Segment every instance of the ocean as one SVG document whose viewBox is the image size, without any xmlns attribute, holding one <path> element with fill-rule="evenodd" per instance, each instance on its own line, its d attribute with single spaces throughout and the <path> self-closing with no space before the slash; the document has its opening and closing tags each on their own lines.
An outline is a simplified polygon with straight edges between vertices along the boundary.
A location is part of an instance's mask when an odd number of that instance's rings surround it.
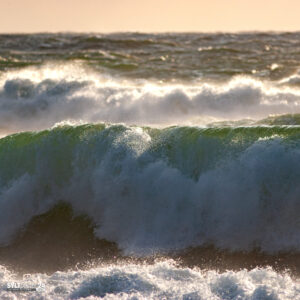
<svg viewBox="0 0 300 300">
<path fill-rule="evenodd" d="M 122 33 L 108 34 L 77 34 L 73 33 L 0 35 L 0 299 L 246 299 L 259 300 L 300 299 L 300 33 L 252 33 L 233 34 L 168 33 L 162 34 Z"/>
</svg>

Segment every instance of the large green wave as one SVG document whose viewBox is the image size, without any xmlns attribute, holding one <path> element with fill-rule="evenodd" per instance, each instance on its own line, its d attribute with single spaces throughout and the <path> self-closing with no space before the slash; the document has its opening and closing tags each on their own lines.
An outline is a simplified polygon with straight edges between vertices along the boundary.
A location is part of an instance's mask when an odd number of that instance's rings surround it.
<svg viewBox="0 0 300 300">
<path fill-rule="evenodd" d="M 99 124 L 98 125 L 64 126 L 40 132 L 28 132 L 11 135 L 0 139 L 0 244 L 11 243 L 18 232 L 36 216 L 46 213 L 62 201 L 71 206 L 75 214 L 87 215 L 94 226 L 96 237 L 114 242 L 127 253 L 145 253 L 212 244 L 218 248 L 250 251 L 257 248 L 269 252 L 299 251 L 299 224 L 300 128 L 295 126 L 220 127 L 216 128 L 180 127 L 156 128 L 119 125 Z"/>
<path fill-rule="evenodd" d="M 266 140 L 278 140 L 287 147 L 294 147 L 300 145 L 300 128 L 291 126 L 262 126 L 240 127 L 215 127 L 209 128 L 187 127 L 170 127 L 163 129 L 147 127 L 142 128 L 133 126 L 97 124 L 99 125 L 64 126 L 40 132 L 27 132 L 15 134 L 0 139 L 0 174 L 1 182 L 8 182 L 26 172 L 32 174 L 46 161 L 51 170 L 56 173 L 56 179 L 57 183 L 66 181 L 72 174 L 73 164 L 75 155 L 81 156 L 78 162 L 84 167 L 101 160 L 105 154 L 117 145 L 121 148 L 123 142 L 123 151 L 144 152 L 139 158 L 142 163 L 146 153 L 156 160 L 164 160 L 170 165 L 191 176 L 197 178 L 201 172 L 213 167 L 219 162 L 237 156 L 248 148 L 251 144 L 262 141 L 267 144 Z M 125 137 L 130 134 L 147 135 L 147 138 L 132 142 Z"/>
</svg>

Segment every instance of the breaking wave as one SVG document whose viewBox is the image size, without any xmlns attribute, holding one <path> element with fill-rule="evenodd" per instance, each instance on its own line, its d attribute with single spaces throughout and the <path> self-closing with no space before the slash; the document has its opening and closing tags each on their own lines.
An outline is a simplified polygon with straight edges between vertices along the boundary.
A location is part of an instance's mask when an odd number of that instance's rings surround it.
<svg viewBox="0 0 300 300">
<path fill-rule="evenodd" d="M 249 251 L 256 249 L 269 253 L 288 252 L 300 252 L 299 194 L 300 128 L 287 126 L 220 128 L 173 127 L 160 129 L 99 124 L 98 125 L 66 126 L 36 133 L 20 133 L 0 139 L 0 244 L 5 245 L 10 244 L 18 233 L 28 224 L 33 217 L 45 213 L 63 201 L 71 206 L 75 213 L 88 216 L 94 225 L 94 233 L 97 238 L 114 242 L 127 254 L 144 255 L 196 246 L 212 245 L 221 249 Z"/>
<path fill-rule="evenodd" d="M 254 120 L 265 118 L 271 115 L 300 113 L 300 90 L 274 83 L 264 82 L 248 77 L 236 77 L 226 83 L 210 83 L 200 82 L 189 85 L 155 83 L 148 81 L 128 80 L 96 74 L 82 66 L 62 64 L 64 65 L 48 65 L 38 68 L 29 68 L 17 71 L 9 71 L 0 79 L 0 131 L 2 135 L 15 132 L 30 130 L 42 130 L 53 126 L 57 123 L 68 121 L 75 124 L 105 122 L 158 126 L 177 125 L 205 125 L 216 121 L 249 119 Z"/>
</svg>

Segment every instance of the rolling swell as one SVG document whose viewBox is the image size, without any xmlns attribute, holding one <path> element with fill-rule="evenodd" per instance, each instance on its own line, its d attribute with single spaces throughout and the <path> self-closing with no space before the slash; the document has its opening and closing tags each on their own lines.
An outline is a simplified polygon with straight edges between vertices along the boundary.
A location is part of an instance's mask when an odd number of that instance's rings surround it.
<svg viewBox="0 0 300 300">
<path fill-rule="evenodd" d="M 300 176 L 299 159 L 300 131 L 298 127 L 279 126 L 265 127 L 210 128 L 174 127 L 159 129 L 99 124 L 100 125 L 66 126 L 36 133 L 32 132 L 16 134 L 0 139 L 0 187 L 1 191 L 0 242 L 3 247 L 12 245 L 19 235 L 35 217 L 49 212 L 62 202 L 70 206 L 75 216 L 82 215 L 90 219 L 95 237 L 115 243 L 127 255 L 148 255 L 211 245 L 215 248 L 233 251 L 261 251 L 267 254 L 298 253 L 300 248 L 299 197 L 299 180 Z"/>
</svg>

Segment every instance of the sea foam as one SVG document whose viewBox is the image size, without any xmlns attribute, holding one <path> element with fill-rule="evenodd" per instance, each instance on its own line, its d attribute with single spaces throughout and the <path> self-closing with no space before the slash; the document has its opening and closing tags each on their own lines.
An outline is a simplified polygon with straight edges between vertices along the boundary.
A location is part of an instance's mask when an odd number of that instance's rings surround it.
<svg viewBox="0 0 300 300">
<path fill-rule="evenodd" d="M 49 299 L 55 298 L 59 300 L 68 299 L 145 299 L 212 299 L 216 300 L 233 299 L 256 300 L 263 299 L 278 300 L 299 299 L 299 280 L 293 279 L 287 274 L 278 274 L 270 268 L 260 269 L 256 268 L 250 271 L 244 270 L 236 272 L 229 271 L 222 273 L 214 271 L 202 271 L 196 268 L 192 269 L 177 267 L 173 260 L 153 263 L 153 265 L 138 265 L 132 264 L 103 266 L 83 271 L 56 272 L 52 275 L 38 274 L 33 274 L 24 281 L 17 278 L 13 274 L 2 268 L 0 282 L 3 287 L 9 282 L 16 282 L 22 284 L 29 283 L 46 287 L 40 292 L 19 292 L 17 297 L 27 297 Z M 1 298 L 10 299 L 16 295 L 4 289 L 0 291 Z"/>
<path fill-rule="evenodd" d="M 42 130 L 53 126 L 57 123 L 68 121 L 75 123 L 89 123 L 106 122 L 156 126 L 179 125 L 205 125 L 211 122 L 226 120 L 253 119 L 255 120 L 265 118 L 272 114 L 300 113 L 300 89 L 285 86 L 280 82 L 269 82 L 247 77 L 236 77 L 227 82 L 221 83 L 212 83 L 198 82 L 191 85 L 175 84 L 162 84 L 144 80 L 127 80 L 106 75 L 100 75 L 76 65 L 47 65 L 41 67 L 7 72 L 2 78 L 0 85 L 0 131 L 2 135 L 9 133 L 27 130 Z"/>
</svg>

